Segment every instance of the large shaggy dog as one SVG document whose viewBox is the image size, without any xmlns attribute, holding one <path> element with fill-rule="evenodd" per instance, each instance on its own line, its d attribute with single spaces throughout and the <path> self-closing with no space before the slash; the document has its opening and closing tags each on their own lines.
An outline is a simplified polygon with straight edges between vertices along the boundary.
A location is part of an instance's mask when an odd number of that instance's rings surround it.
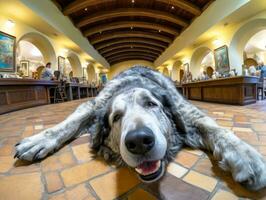
<svg viewBox="0 0 266 200">
<path fill-rule="evenodd" d="M 215 121 L 210 118 L 187 101 L 177 92 L 175 87 L 171 80 L 159 73 L 148 68 L 142 67 L 133 67 L 119 75 L 107 84 L 106 86 L 96 98 L 79 106 L 74 113 L 61 123 L 38 134 L 24 139 L 16 145 L 16 158 L 32 161 L 44 158 L 50 153 L 61 147 L 65 142 L 78 136 L 85 130 L 91 133 L 92 141 L 92 147 L 107 160 L 113 160 L 119 164 L 123 164 L 135 169 L 141 180 L 145 182 L 151 182 L 160 179 L 163 175 L 167 165 L 184 145 L 194 148 L 206 149 L 212 151 L 214 156 L 219 162 L 219 166 L 223 169 L 231 172 L 234 180 L 241 183 L 250 189 L 257 190 L 266 186 L 266 163 L 261 155 L 253 148 L 235 136 L 233 132 L 218 126 Z"/>
</svg>

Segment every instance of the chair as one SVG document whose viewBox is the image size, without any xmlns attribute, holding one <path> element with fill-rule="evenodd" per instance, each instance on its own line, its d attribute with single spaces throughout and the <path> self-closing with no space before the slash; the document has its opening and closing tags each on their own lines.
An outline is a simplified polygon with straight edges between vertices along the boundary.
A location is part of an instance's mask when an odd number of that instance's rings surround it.
<svg viewBox="0 0 266 200">
<path fill-rule="evenodd" d="M 54 103 L 64 102 L 67 101 L 67 98 L 65 86 L 65 82 L 63 81 L 61 81 L 59 85 L 55 88 L 54 93 Z"/>
<path fill-rule="evenodd" d="M 264 76 L 263 81 L 263 90 L 262 88 L 263 98 L 261 99 L 265 99 L 266 97 L 266 79 Z"/>
<path fill-rule="evenodd" d="M 58 80 L 60 79 L 60 73 L 61 75 L 60 71 L 54 71 L 54 75 L 57 81 Z"/>
<path fill-rule="evenodd" d="M 257 99 L 260 100 L 264 100 L 266 97 L 266 79 L 265 77 L 261 77 L 257 86 Z"/>
</svg>

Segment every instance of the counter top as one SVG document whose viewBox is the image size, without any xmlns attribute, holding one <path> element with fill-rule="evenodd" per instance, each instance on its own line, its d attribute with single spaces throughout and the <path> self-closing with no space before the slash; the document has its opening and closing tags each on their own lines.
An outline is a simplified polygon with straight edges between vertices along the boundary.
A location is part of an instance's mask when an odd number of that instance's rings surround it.
<svg viewBox="0 0 266 200">
<path fill-rule="evenodd" d="M 4 78 L 0 79 L 0 85 L 2 86 L 7 85 L 5 86 L 10 85 L 41 85 L 46 86 L 53 85 L 57 85 L 61 82 L 59 81 L 54 81 L 44 80 L 28 79 L 24 79 L 8 78 Z"/>
</svg>

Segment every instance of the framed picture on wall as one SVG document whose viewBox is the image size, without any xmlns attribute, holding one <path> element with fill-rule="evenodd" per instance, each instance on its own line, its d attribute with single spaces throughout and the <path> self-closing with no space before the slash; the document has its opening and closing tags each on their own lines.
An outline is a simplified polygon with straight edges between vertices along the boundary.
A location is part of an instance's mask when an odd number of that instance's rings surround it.
<svg viewBox="0 0 266 200">
<path fill-rule="evenodd" d="M 20 65 L 17 69 L 17 71 L 21 76 L 28 77 L 29 75 L 29 61 L 27 60 L 22 60 L 20 61 Z"/>
<path fill-rule="evenodd" d="M 62 72 L 60 73 L 63 74 L 64 73 L 65 65 L 65 58 L 61 56 L 58 56 L 58 71 Z"/>
<path fill-rule="evenodd" d="M 217 71 L 221 74 L 228 74 L 230 70 L 229 62 L 228 49 L 226 45 L 223 46 L 218 48 L 214 50 L 214 55 L 216 70 Z"/>
<path fill-rule="evenodd" d="M 0 31 L 0 71 L 5 72 L 15 72 L 15 55 L 16 49 L 15 45 L 16 43 L 16 39 L 15 37 Z"/>
</svg>

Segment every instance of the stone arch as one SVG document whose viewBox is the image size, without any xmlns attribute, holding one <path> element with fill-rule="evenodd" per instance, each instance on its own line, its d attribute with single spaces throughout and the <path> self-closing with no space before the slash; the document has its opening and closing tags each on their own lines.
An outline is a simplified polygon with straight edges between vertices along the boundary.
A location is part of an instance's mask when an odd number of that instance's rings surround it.
<svg viewBox="0 0 266 200">
<path fill-rule="evenodd" d="M 258 32 L 262 30 L 266 29 L 266 19 L 255 19 L 248 22 L 239 28 L 235 33 L 231 41 L 229 48 L 229 55 L 230 65 L 235 67 L 236 71 L 237 69 L 238 74 L 242 74 L 242 66 L 244 62 L 243 54 L 245 46 L 251 37 Z"/>
<path fill-rule="evenodd" d="M 91 83 L 96 83 L 97 79 L 96 81 L 96 72 L 94 66 L 91 64 L 87 66 L 87 70 L 88 82 Z"/>
<path fill-rule="evenodd" d="M 75 53 L 71 52 L 67 55 L 67 58 L 71 66 L 73 72 L 73 76 L 76 77 L 81 77 L 83 76 L 82 71 L 82 66 L 79 58 Z"/>
<path fill-rule="evenodd" d="M 179 60 L 177 61 L 173 64 L 172 73 L 172 80 L 175 81 L 181 81 L 180 78 L 180 71 L 182 67 L 182 63 L 183 65 L 182 61 Z"/>
<path fill-rule="evenodd" d="M 31 43 L 39 49 L 43 56 L 45 62 L 51 62 L 52 64 L 53 69 L 55 69 L 57 68 L 57 64 L 56 55 L 55 51 L 51 43 L 46 37 L 39 33 L 35 32 L 29 32 L 31 33 L 27 33 L 20 37 L 20 38 L 17 42 L 18 45 L 20 41 L 27 41 Z"/>
<path fill-rule="evenodd" d="M 203 59 L 208 53 L 213 52 L 207 47 L 200 47 L 198 48 L 193 52 L 190 63 L 190 72 L 192 73 L 193 77 L 198 77 L 196 76 L 200 75 L 200 69 L 201 63 Z"/>
</svg>

